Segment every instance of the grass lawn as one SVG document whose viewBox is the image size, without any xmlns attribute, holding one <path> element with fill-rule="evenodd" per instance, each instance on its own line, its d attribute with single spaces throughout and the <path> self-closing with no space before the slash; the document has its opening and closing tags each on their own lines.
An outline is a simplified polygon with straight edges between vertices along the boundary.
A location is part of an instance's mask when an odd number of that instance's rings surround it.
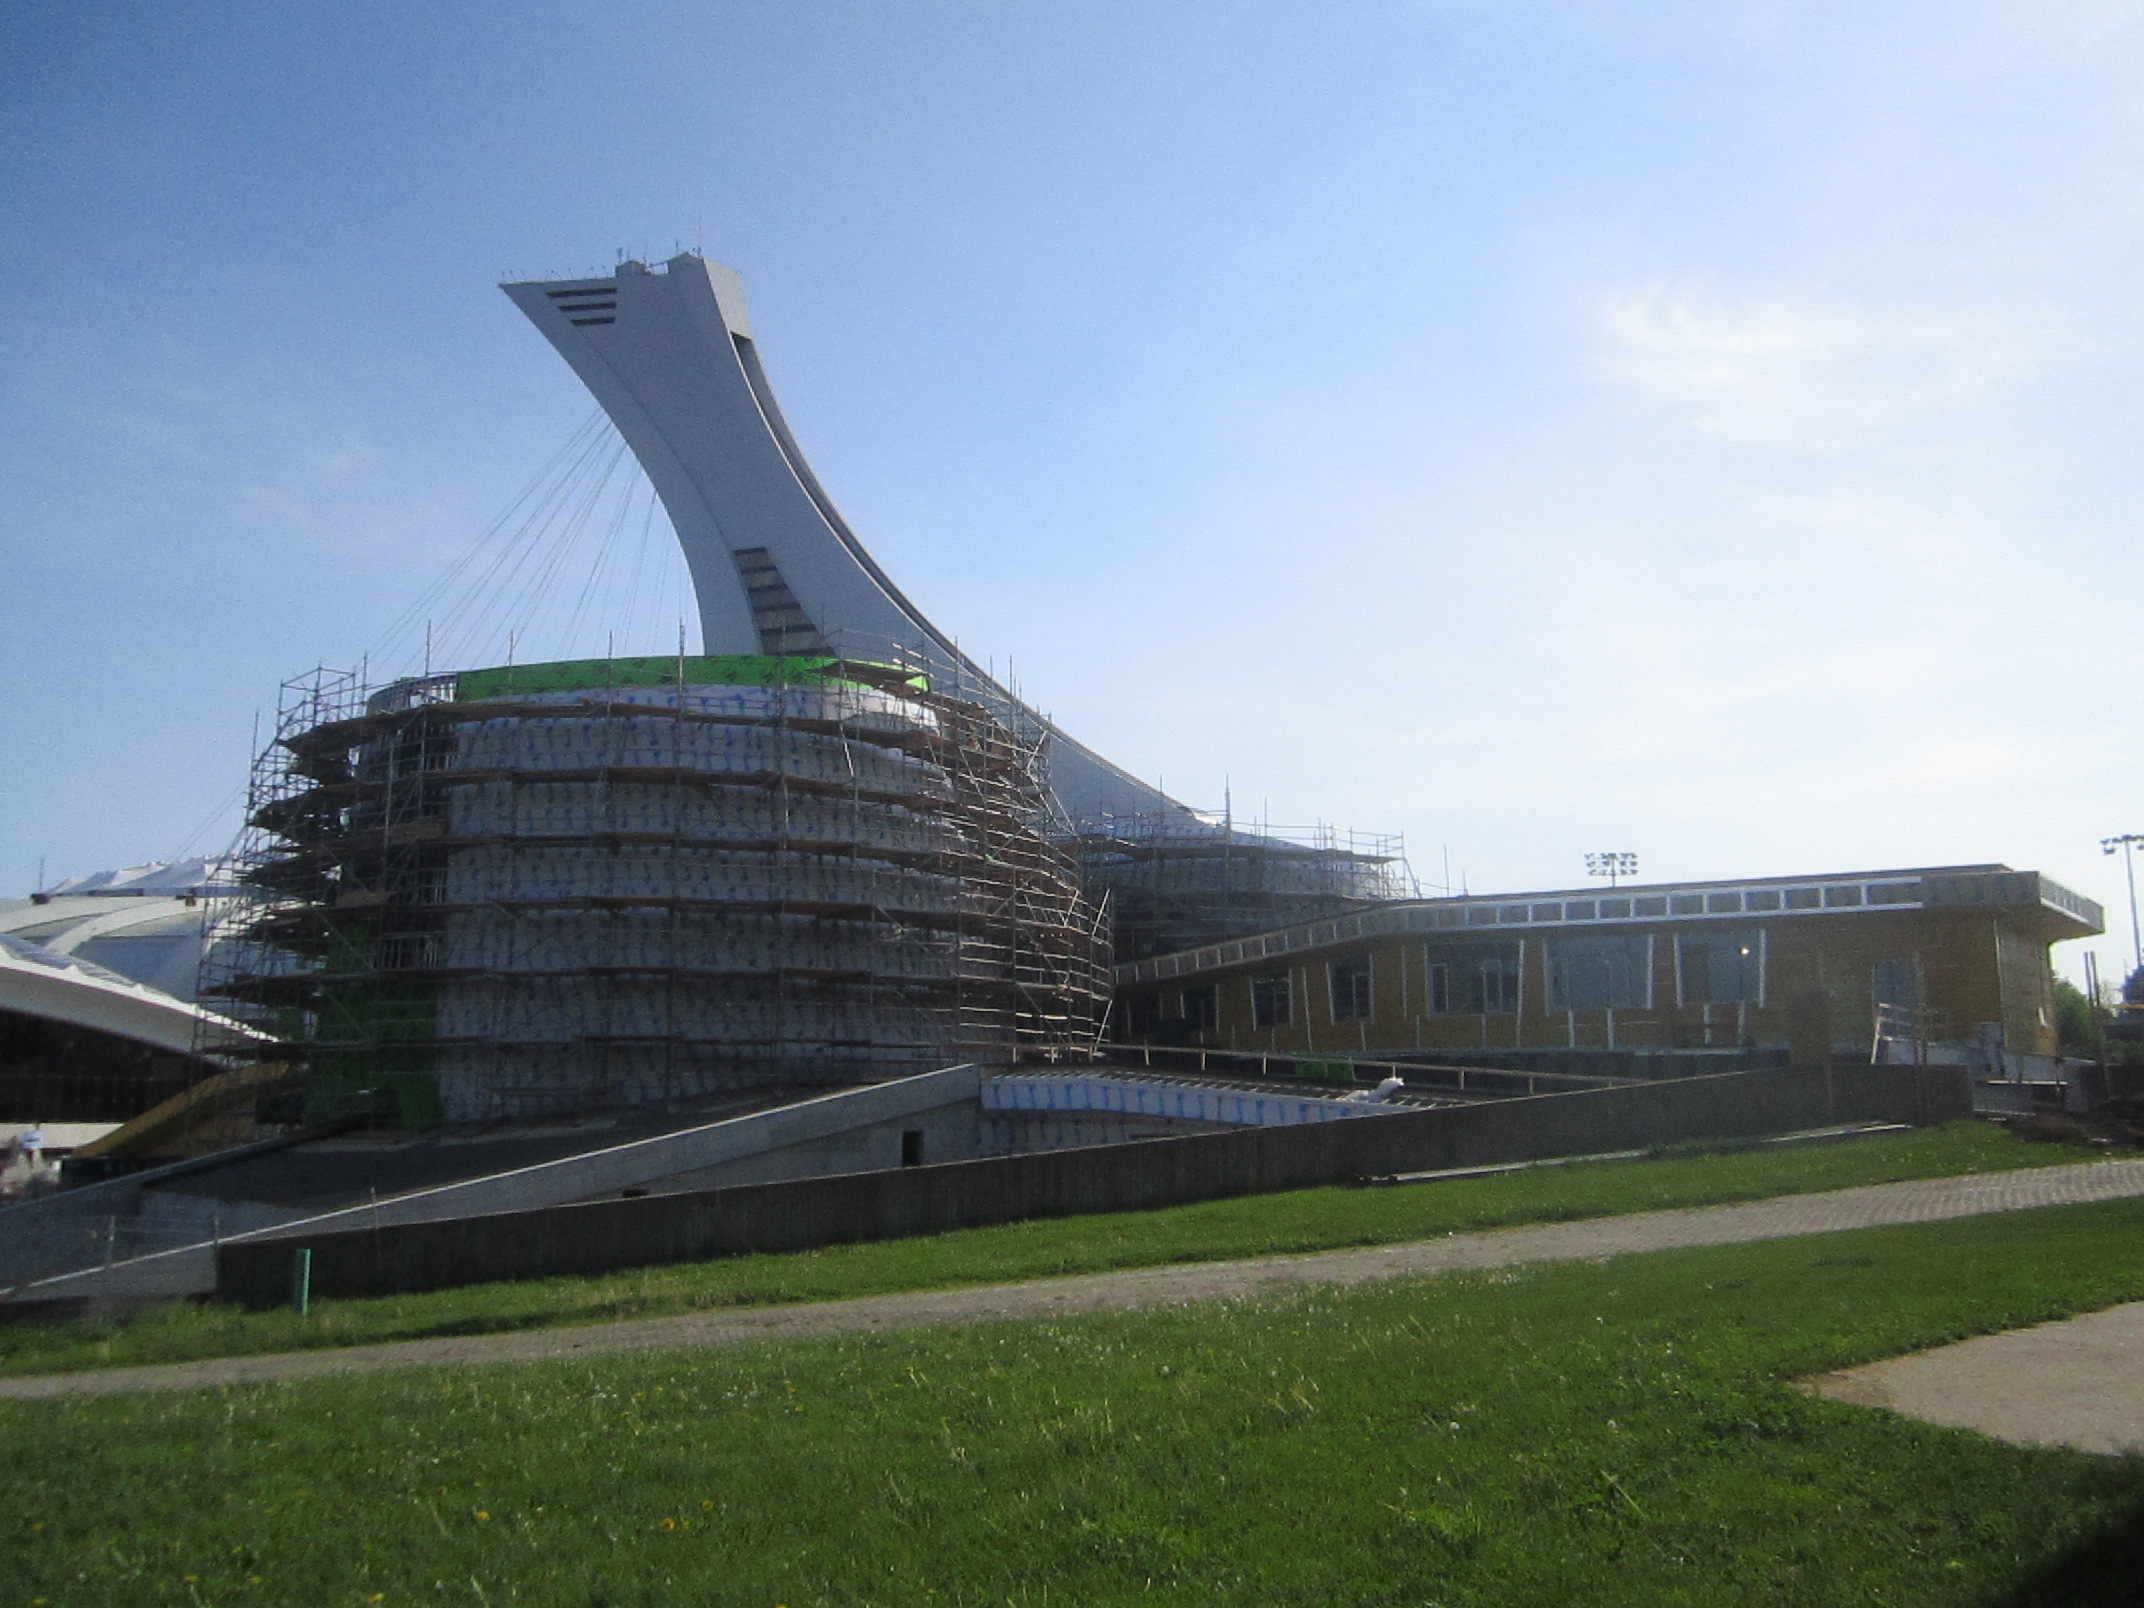
<svg viewBox="0 0 2144 1608">
<path fill-rule="evenodd" d="M 246 1355 L 607 1321 L 792 1301 L 813 1301 L 1161 1265 L 1386 1244 L 1525 1222 L 1552 1222 L 1876 1183 L 2089 1159 L 2098 1153 L 2026 1141 L 1988 1123 L 1961 1123 L 1828 1145 L 1672 1153 L 1662 1158 L 1557 1166 L 1389 1188 L 1327 1188 L 1081 1218 L 1055 1218 L 856 1246 L 637 1269 L 598 1278 L 554 1278 L 350 1301 L 319 1301 L 308 1316 L 213 1306 L 171 1306 L 127 1322 L 0 1327 L 0 1375 Z"/>
<path fill-rule="evenodd" d="M 1826 1144 L 1672 1153 L 1652 1159 L 1551 1167 L 1390 1188 L 1323 1188 L 1148 1211 L 1037 1220 L 920 1238 L 626 1271 L 612 1275 L 500 1283 L 406 1296 L 316 1302 L 310 1316 L 203 1305 L 162 1307 L 129 1322 L 0 1327 L 0 1374 L 37 1373 L 569 1325 L 724 1308 L 1015 1281 L 1096 1271 L 1405 1242 L 1459 1231 L 1727 1202 L 1877 1183 L 2099 1159 L 2103 1153 L 2020 1139 L 1994 1124 L 1962 1121 L 1939 1128 Z"/>
<path fill-rule="evenodd" d="M 0 1406 L 10 1451 L 0 1485 L 10 1601 L 43 1605 L 244 1604 L 699 1605 L 920 1604 L 1577 1605 L 1933 1605 L 2130 1603 L 2136 1577 L 2047 1570 L 2095 1532 L 2134 1540 L 2144 1505 L 2144 1460 L 2029 1451 L 1799 1395 L 1792 1377 L 2144 1296 L 2144 1202 L 2123 1202 L 1165 1310 L 686 1352 L 322 1379 L 287 1385 Z"/>
</svg>

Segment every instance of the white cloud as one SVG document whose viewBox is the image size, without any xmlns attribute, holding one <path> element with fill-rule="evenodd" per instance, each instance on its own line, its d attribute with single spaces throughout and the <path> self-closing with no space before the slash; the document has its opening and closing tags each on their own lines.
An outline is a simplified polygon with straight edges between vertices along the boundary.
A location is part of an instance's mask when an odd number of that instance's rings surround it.
<svg viewBox="0 0 2144 1608">
<path fill-rule="evenodd" d="M 1659 283 L 1616 294 L 1601 311 L 1602 367 L 1609 377 L 1679 415 L 1699 431 L 1743 444 L 1821 450 L 1983 400 L 2047 360 L 2056 341 L 2045 317 L 2023 310 L 1909 308 L 1877 311 L 1791 292 L 1734 296 Z"/>
</svg>

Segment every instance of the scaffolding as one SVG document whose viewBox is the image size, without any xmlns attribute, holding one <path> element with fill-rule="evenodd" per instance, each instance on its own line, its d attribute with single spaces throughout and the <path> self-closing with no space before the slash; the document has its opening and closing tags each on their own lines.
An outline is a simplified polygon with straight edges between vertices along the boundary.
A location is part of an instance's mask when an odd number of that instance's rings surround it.
<svg viewBox="0 0 2144 1608">
<path fill-rule="evenodd" d="M 389 1103 L 410 1124 L 669 1103 L 761 1085 L 863 1083 L 964 1059 L 1083 1053 L 1100 1036 L 1110 962 L 1104 907 L 1084 897 L 1061 821 L 1050 820 L 1046 736 L 1014 729 L 963 688 L 935 686 L 912 664 L 813 657 L 681 655 L 523 666 L 410 678 L 369 690 L 358 676 L 324 671 L 288 685 L 250 790 L 242 878 L 259 896 L 205 991 L 303 1048 L 309 1115 Z"/>
<path fill-rule="evenodd" d="M 1074 850 L 1089 892 L 1107 896 L 1114 910 L 1116 955 L 1120 961 L 1138 960 L 1352 911 L 1377 902 L 1408 896 L 1414 891 L 1400 836 L 1343 831 L 1324 825 L 1311 828 L 1239 828 L 1230 817 L 1141 814 L 1097 817 L 1075 824 Z"/>
</svg>

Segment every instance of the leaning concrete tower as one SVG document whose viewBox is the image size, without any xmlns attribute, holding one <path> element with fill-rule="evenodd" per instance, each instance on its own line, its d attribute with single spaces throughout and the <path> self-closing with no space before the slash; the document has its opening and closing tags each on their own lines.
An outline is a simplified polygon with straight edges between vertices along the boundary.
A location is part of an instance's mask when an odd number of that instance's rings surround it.
<svg viewBox="0 0 2144 1608">
<path fill-rule="evenodd" d="M 504 290 L 567 361 L 617 427 L 660 496 L 682 546 L 697 595 L 705 652 L 725 654 L 825 654 L 861 660 L 911 654 L 937 676 L 968 686 L 1013 727 L 1049 735 L 1051 785 L 1064 813 L 1076 820 L 1163 815 L 1195 830 L 1200 818 L 1067 736 L 995 683 L 909 600 L 871 557 L 823 489 L 782 417 L 758 355 L 737 274 L 686 253 L 656 268 L 631 260 L 603 278 L 506 284 Z"/>
</svg>

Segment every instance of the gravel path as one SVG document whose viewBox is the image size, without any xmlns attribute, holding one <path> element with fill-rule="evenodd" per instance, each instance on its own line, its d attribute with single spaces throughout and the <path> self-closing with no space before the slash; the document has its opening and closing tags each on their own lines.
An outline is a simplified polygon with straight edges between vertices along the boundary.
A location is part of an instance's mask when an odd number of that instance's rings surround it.
<svg viewBox="0 0 2144 1608">
<path fill-rule="evenodd" d="M 1294 1285 L 1350 1285 L 1387 1278 L 1570 1260 L 1594 1260 L 1659 1250 L 1769 1240 L 1880 1225 L 1925 1223 L 2014 1210 L 2144 1196 L 2144 1160 L 2084 1164 L 1871 1186 L 1724 1206 L 1648 1212 L 1586 1221 L 1502 1229 L 1392 1246 L 1250 1260 L 1179 1265 L 992 1286 L 699 1313 L 676 1317 L 493 1335 L 410 1341 L 364 1347 L 0 1379 L 0 1401 L 197 1388 L 399 1368 L 509 1362 L 1116 1310 L 1246 1296 Z"/>
</svg>

